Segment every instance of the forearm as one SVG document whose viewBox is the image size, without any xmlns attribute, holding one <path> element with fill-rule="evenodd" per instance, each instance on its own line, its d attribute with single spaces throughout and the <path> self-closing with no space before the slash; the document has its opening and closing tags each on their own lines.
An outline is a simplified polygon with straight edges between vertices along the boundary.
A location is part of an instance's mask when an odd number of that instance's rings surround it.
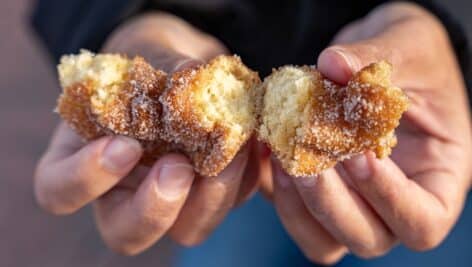
<svg viewBox="0 0 472 267">
<path fill-rule="evenodd" d="M 137 54 L 151 60 L 159 54 L 178 53 L 191 58 L 205 61 L 219 54 L 226 53 L 226 49 L 218 40 L 207 34 L 200 31 L 178 17 L 162 12 L 155 12 L 142 15 L 128 21 L 123 24 L 114 31 L 104 45 L 104 50 L 111 52 L 122 52 L 132 56 Z"/>
</svg>

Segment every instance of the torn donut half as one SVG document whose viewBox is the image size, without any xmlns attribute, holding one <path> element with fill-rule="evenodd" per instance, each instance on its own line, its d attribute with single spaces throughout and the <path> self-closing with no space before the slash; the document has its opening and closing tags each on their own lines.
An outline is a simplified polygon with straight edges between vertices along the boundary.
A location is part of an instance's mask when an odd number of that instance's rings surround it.
<svg viewBox="0 0 472 267">
<path fill-rule="evenodd" d="M 399 120 L 408 107 L 408 98 L 401 89 L 392 85 L 390 79 L 392 67 L 389 63 L 382 61 L 370 65 L 355 73 L 346 86 L 336 84 L 322 76 L 314 67 L 304 66 L 284 66 L 273 71 L 271 75 L 265 78 L 262 86 L 263 96 L 258 137 L 270 147 L 287 173 L 293 176 L 307 176 L 317 174 L 328 168 L 333 167 L 337 162 L 368 150 L 375 152 L 377 157 L 381 158 L 390 155 L 392 147 L 396 145 L 394 130 L 399 124 Z"/>
<path fill-rule="evenodd" d="M 164 153 L 175 151 L 184 153 L 193 162 L 196 172 L 205 176 L 215 176 L 224 169 L 252 134 L 256 126 L 256 106 L 261 97 L 256 91 L 260 81 L 258 74 L 245 66 L 237 56 L 219 56 L 207 63 L 170 74 L 154 68 L 142 58 L 138 56 L 131 59 L 126 56 L 117 54 L 95 54 L 83 49 L 80 54 L 63 56 L 58 67 L 59 78 L 63 91 L 59 98 L 56 110 L 65 121 L 83 137 L 88 140 L 105 135 L 122 135 L 131 137 L 140 141 L 146 150 L 142 161 L 150 164 Z"/>
<path fill-rule="evenodd" d="M 221 56 L 212 60 L 207 64 L 187 69 L 174 73 L 170 79 L 167 88 L 160 98 L 164 111 L 163 123 L 165 129 L 162 136 L 165 140 L 175 142 L 183 146 L 183 148 L 193 160 L 197 169 L 204 173 L 215 175 L 232 160 L 243 144 L 249 139 L 257 125 L 257 107 L 262 95 L 258 89 L 260 79 L 257 73 L 244 66 L 239 57 L 235 56 L 230 57 Z"/>
</svg>

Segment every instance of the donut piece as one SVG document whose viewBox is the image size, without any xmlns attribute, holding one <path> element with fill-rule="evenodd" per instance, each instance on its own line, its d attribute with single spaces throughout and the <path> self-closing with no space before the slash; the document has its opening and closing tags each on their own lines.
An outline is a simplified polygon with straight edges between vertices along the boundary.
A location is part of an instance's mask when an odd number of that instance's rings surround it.
<svg viewBox="0 0 472 267">
<path fill-rule="evenodd" d="M 391 148 L 397 144 L 394 130 L 399 124 L 402 113 L 406 111 L 409 103 L 408 98 L 401 89 L 391 85 L 390 78 L 392 68 L 389 63 L 382 61 L 370 65 L 356 73 L 346 86 L 340 86 L 324 78 L 319 71 L 311 67 L 284 66 L 276 70 L 264 80 L 262 87 L 264 94 L 258 135 L 259 139 L 268 144 L 280 162 L 285 171 L 292 176 L 305 176 L 317 174 L 328 168 L 332 167 L 338 162 L 367 150 L 372 150 L 380 158 L 387 156 L 391 153 Z"/>
<path fill-rule="evenodd" d="M 194 163 L 197 171 L 206 175 L 213 176 L 220 172 L 231 160 L 252 134 L 257 122 L 257 107 L 262 95 L 256 90 L 260 82 L 259 75 L 245 66 L 237 56 L 219 56 L 207 64 L 177 72 L 173 74 L 166 89 L 160 99 L 164 109 L 164 116 L 163 120 L 165 131 L 162 131 L 162 139 L 174 142 L 182 146 Z"/>
<path fill-rule="evenodd" d="M 58 99 L 57 110 L 61 117 L 87 141 L 101 136 L 118 134 L 131 137 L 140 141 L 145 151 L 141 162 L 150 165 L 162 155 L 169 152 L 181 152 L 188 156 L 193 163 L 197 173 L 206 176 L 216 176 L 232 159 L 253 132 L 256 125 L 256 106 L 261 97 L 255 91 L 260 82 L 258 75 L 250 70 L 235 56 L 219 56 L 207 64 L 185 70 L 169 75 L 160 70 L 156 70 L 141 57 L 130 59 L 125 56 L 114 54 L 95 54 L 84 50 L 78 55 L 63 56 L 58 67 L 59 77 L 63 92 Z"/>
<path fill-rule="evenodd" d="M 88 139 L 92 138 L 97 135 L 98 128 L 107 133 L 125 135 L 138 139 L 151 141 L 159 138 L 161 106 L 157 99 L 165 87 L 166 73 L 156 70 L 140 57 L 129 59 L 125 56 L 114 54 L 94 54 L 83 49 L 80 54 L 62 57 L 58 68 L 60 83 L 64 90 L 58 101 L 58 110 L 62 117 L 67 121 L 83 136 Z M 77 109 L 69 109 L 75 105 Z M 96 122 L 93 128 L 91 122 Z"/>
</svg>

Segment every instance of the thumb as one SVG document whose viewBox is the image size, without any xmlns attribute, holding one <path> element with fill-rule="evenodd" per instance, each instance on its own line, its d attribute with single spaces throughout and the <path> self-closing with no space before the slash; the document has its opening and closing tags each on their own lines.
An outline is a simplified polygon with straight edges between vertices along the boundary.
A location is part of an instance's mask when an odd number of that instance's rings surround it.
<svg viewBox="0 0 472 267">
<path fill-rule="evenodd" d="M 392 75 L 399 75 L 403 77 L 413 70 L 417 71 L 420 64 L 435 58 L 433 47 L 438 41 L 431 32 L 438 30 L 437 23 L 423 12 L 402 6 L 391 5 L 374 11 L 362 20 L 347 26 L 334 39 L 335 44 L 327 48 L 319 55 L 317 64 L 320 71 L 329 79 L 341 84 L 346 84 L 353 74 L 370 63 L 385 60 L 392 64 L 398 73 Z"/>
<path fill-rule="evenodd" d="M 385 60 L 396 66 L 400 65 L 404 55 L 414 53 L 407 44 L 400 43 L 392 37 L 392 33 L 385 32 L 382 36 L 372 38 L 348 44 L 339 44 L 328 47 L 319 56 L 317 64 L 320 72 L 329 79 L 340 84 L 346 84 L 355 72 L 374 62 Z M 402 38 L 401 35 L 396 38 Z"/>
</svg>

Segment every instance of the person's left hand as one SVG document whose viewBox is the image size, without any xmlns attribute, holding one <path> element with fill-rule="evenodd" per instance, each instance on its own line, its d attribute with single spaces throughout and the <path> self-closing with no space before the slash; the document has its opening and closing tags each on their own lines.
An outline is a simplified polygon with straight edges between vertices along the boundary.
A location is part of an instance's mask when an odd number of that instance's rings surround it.
<svg viewBox="0 0 472 267">
<path fill-rule="evenodd" d="M 190 162 L 184 155 L 177 153 L 169 153 L 159 158 L 151 168 L 143 166 L 138 163 L 143 151 L 142 145 L 136 140 L 123 136 L 105 136 L 86 143 L 65 123 L 60 123 L 47 150 L 42 157 L 37 167 L 34 180 L 36 197 L 40 206 L 53 214 L 62 215 L 71 214 L 88 204 L 93 204 L 98 231 L 107 245 L 112 249 L 125 255 L 134 255 L 143 251 L 160 240 L 166 233 L 175 241 L 184 245 L 195 245 L 207 238 L 233 207 L 246 199 L 256 190 L 258 167 L 254 158 L 256 148 L 253 141 L 249 141 L 221 173 L 215 177 L 197 177 Z M 123 23 L 105 43 L 103 51 L 126 54 L 130 56 L 141 55 L 155 67 L 171 73 L 192 64 L 200 64 L 219 54 L 226 53 L 224 46 L 215 39 L 199 31 L 177 17 L 162 13 L 150 13 Z"/>
<path fill-rule="evenodd" d="M 444 28 L 431 14 L 413 4 L 398 3 L 380 6 L 363 19 L 345 27 L 334 40 L 334 45 L 324 50 L 318 59 L 318 68 L 327 78 L 344 85 L 353 73 L 369 63 L 385 59 L 391 62 L 394 68 L 393 83 L 405 90 L 411 101 L 411 106 L 405 114 L 397 131 L 398 144 L 390 158 L 378 159 L 370 152 L 355 157 L 315 177 L 293 178 L 284 173 L 277 162 L 273 161 L 274 185 L 273 200 L 282 222 L 289 233 L 308 258 L 315 262 L 330 264 L 336 262 L 349 251 L 363 258 L 375 257 L 386 253 L 399 242 L 415 250 L 426 250 L 434 248 L 443 240 L 458 218 L 471 183 L 471 126 L 463 79 Z"/>
</svg>

